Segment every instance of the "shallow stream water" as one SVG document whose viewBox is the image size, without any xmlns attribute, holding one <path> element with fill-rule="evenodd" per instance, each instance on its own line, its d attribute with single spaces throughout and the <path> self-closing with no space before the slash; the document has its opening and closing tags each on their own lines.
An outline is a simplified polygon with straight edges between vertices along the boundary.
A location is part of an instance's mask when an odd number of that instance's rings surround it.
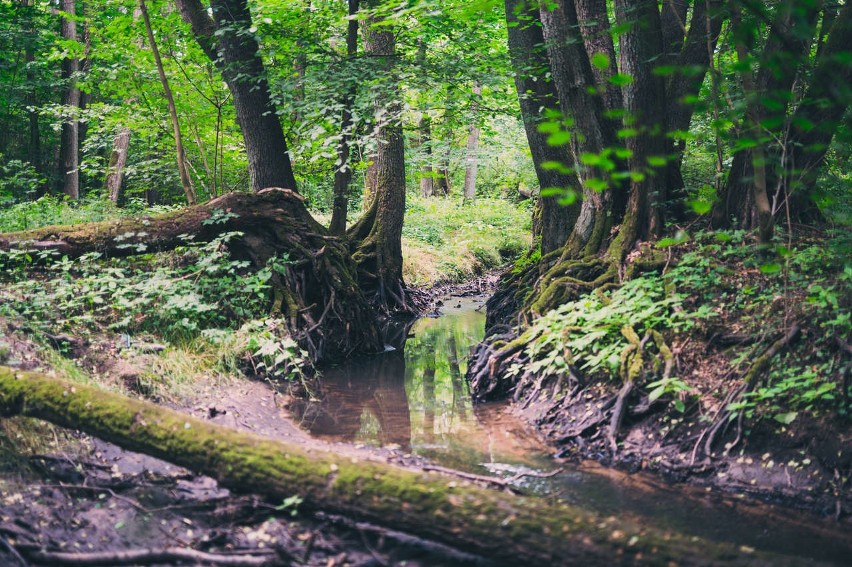
<svg viewBox="0 0 852 567">
<path fill-rule="evenodd" d="M 852 565 L 852 541 L 846 525 L 795 511 L 747 502 L 733 495 L 662 483 L 650 475 L 620 473 L 592 464 L 561 464 L 551 457 L 552 451 L 538 440 L 534 432 L 500 404 L 473 405 L 464 378 L 470 348 L 483 338 L 485 317 L 484 308 L 485 297 L 446 298 L 440 318 L 421 318 L 411 326 L 401 324 L 389 331 L 386 354 L 360 359 L 323 372 L 322 389 L 314 402 L 295 406 L 294 418 L 314 437 L 359 445 L 394 447 L 443 467 L 504 478 L 515 477 L 517 487 L 549 497 L 560 498 L 603 515 L 625 517 L 709 539 L 737 543 L 745 553 L 757 548 L 802 559 L 802 564 L 825 563 Z M 561 467 L 564 471 L 549 477 L 519 475 L 523 473 L 544 474 Z"/>
</svg>

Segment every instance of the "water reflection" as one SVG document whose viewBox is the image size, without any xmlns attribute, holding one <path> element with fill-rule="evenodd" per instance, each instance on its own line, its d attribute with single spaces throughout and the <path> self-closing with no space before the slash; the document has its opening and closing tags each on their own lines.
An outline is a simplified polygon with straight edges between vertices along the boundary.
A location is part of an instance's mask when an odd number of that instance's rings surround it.
<svg viewBox="0 0 852 567">
<path fill-rule="evenodd" d="M 492 406 L 473 406 L 464 376 L 470 348 L 483 337 L 485 317 L 482 310 L 485 298 L 449 298 L 440 318 L 424 318 L 407 325 L 398 323 L 389 329 L 386 343 L 396 349 L 379 356 L 352 361 L 342 366 L 324 371 L 321 388 L 315 400 L 298 402 L 289 408 L 312 435 L 328 439 L 380 446 L 395 445 L 413 453 L 429 457 L 444 465 L 479 472 L 487 472 L 483 465 L 496 462 L 520 465 L 529 462 L 531 449 L 542 449 L 536 439 L 518 422 Z"/>
</svg>

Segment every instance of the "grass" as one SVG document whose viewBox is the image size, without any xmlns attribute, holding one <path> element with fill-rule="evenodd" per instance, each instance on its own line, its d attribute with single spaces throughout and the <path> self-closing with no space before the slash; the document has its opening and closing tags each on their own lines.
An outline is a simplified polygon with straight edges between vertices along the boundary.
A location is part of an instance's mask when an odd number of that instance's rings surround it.
<svg viewBox="0 0 852 567">
<path fill-rule="evenodd" d="M 530 246 L 530 232 L 531 214 L 526 205 L 518 205 L 497 199 L 480 199 L 472 204 L 463 204 L 457 199 L 415 197 L 409 199 L 403 235 L 404 277 L 409 284 L 423 286 L 441 282 L 459 282 L 514 259 Z"/>
</svg>

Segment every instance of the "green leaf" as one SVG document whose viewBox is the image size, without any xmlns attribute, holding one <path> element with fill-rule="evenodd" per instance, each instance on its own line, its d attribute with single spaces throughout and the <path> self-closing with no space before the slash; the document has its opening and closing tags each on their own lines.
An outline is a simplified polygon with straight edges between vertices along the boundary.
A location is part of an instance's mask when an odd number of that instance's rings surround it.
<svg viewBox="0 0 852 567">
<path fill-rule="evenodd" d="M 780 423 L 787 425 L 791 423 L 797 418 L 798 412 L 789 412 L 787 413 L 777 414 L 772 417 Z"/>
<path fill-rule="evenodd" d="M 698 215 L 703 215 L 709 213 L 712 209 L 713 203 L 700 199 L 690 200 L 689 203 L 690 208 Z"/>
<path fill-rule="evenodd" d="M 558 146 L 563 145 L 569 142 L 571 138 L 570 132 L 564 131 L 558 131 L 548 136 L 547 140 L 547 144 L 553 146 Z"/>
<path fill-rule="evenodd" d="M 592 178 L 585 180 L 584 185 L 588 188 L 600 192 L 605 190 L 608 186 L 607 182 L 604 180 L 596 178 Z"/>
<path fill-rule="evenodd" d="M 618 73 L 609 78 L 609 82 L 614 85 L 620 87 L 628 85 L 632 83 L 635 79 L 630 75 L 625 74 L 621 73 Z"/>
<path fill-rule="evenodd" d="M 782 268 L 781 264 L 776 262 L 771 262 L 773 263 L 768 263 L 764 264 L 759 267 L 760 271 L 764 274 L 774 274 L 780 272 Z"/>
<path fill-rule="evenodd" d="M 603 70 L 609 68 L 610 64 L 610 59 L 607 54 L 601 52 L 593 54 L 590 60 L 592 65 L 596 68 Z"/>
</svg>

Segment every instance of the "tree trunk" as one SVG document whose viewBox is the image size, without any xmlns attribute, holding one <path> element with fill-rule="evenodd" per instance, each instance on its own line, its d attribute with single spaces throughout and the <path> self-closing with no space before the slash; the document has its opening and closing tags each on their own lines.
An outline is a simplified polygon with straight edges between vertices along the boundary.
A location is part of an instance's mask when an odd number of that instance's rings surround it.
<svg viewBox="0 0 852 567">
<path fill-rule="evenodd" d="M 332 234 L 341 235 L 345 234 L 349 199 L 348 194 L 352 176 L 352 169 L 350 161 L 351 143 L 353 123 L 352 109 L 357 91 L 357 84 L 354 80 L 350 80 L 350 85 L 342 101 L 343 107 L 341 119 L 341 135 L 337 151 L 338 156 L 333 187 L 333 209 L 329 229 Z M 356 16 L 359 10 L 359 0 L 348 0 L 348 7 L 349 18 L 347 32 L 347 61 L 352 62 L 357 55 L 358 23 Z"/>
<path fill-rule="evenodd" d="M 216 425 L 175 411 L 80 384 L 61 381 L 39 373 L 24 373 L 0 366 L 0 416 L 22 415 L 91 434 L 131 451 L 142 452 L 214 478 L 223 488 L 259 494 L 273 504 L 298 495 L 304 510 L 320 510 L 364 520 L 414 534 L 503 563 L 602 565 L 617 557 L 624 563 L 703 565 L 773 565 L 779 558 L 751 553 L 741 554 L 733 544 L 717 544 L 614 518 L 603 520 L 570 505 L 483 488 L 452 477 L 401 468 L 376 461 L 361 461 L 333 452 L 317 451 Z"/>
<path fill-rule="evenodd" d="M 475 200 L 476 194 L 476 179 L 478 167 L 478 149 L 480 133 L 480 129 L 476 115 L 479 99 L 481 96 L 482 88 L 480 83 L 476 81 L 472 89 L 473 97 L 471 104 L 471 110 L 474 115 L 471 119 L 466 148 L 466 158 L 465 173 L 463 193 L 463 199 L 465 203 L 471 203 Z"/>
<path fill-rule="evenodd" d="M 358 266 L 358 277 L 361 287 L 379 310 L 386 313 L 397 312 L 414 313 L 417 309 L 410 303 L 402 275 L 402 253 L 401 240 L 405 209 L 405 186 L 404 141 L 400 119 L 401 109 L 400 95 L 395 78 L 395 35 L 380 18 L 370 17 L 365 28 L 365 51 L 385 73 L 388 83 L 375 101 L 377 125 L 377 151 L 373 161 L 375 186 L 370 208 L 348 232 L 353 248 L 353 258 Z"/>
<path fill-rule="evenodd" d="M 791 180 L 791 210 L 798 222 L 817 222 L 822 220 L 822 215 L 812 198 L 817 179 L 817 175 L 833 137 L 852 101 L 852 65 L 848 60 L 852 41 L 852 4 L 846 2 L 833 20 L 827 40 L 820 45 L 815 69 L 803 99 L 793 115 L 788 145 L 786 169 Z"/>
<path fill-rule="evenodd" d="M 597 57 L 598 65 L 592 66 L 597 85 L 603 95 L 604 103 L 607 110 L 616 110 L 622 108 L 622 95 L 620 87 L 609 79 L 619 72 L 606 0 L 574 0 L 585 49 L 589 58 Z M 601 54 L 606 57 L 606 61 L 600 59 Z"/>
<path fill-rule="evenodd" d="M 144 22 L 149 43 L 151 48 L 155 63 L 167 103 L 172 126 L 176 150 L 176 160 L 182 187 L 188 204 L 193 206 L 197 201 L 196 194 L 187 167 L 185 154 L 179 122 L 173 95 L 166 76 L 157 44 L 153 32 L 145 0 L 139 0 L 139 6 Z"/>
<path fill-rule="evenodd" d="M 123 127 L 116 136 L 113 144 L 113 148 L 110 155 L 104 187 L 110 201 L 116 204 L 120 204 L 123 200 L 124 174 L 124 170 L 127 161 L 131 132 L 129 128 Z"/>
<path fill-rule="evenodd" d="M 377 352 L 382 346 L 373 312 L 355 280 L 356 268 L 345 247 L 314 220 L 304 206 L 302 197 L 289 189 L 270 188 L 254 194 L 230 193 L 201 205 L 158 216 L 67 227 L 47 227 L 30 231 L 0 235 L 0 250 L 14 249 L 53 250 L 72 258 L 95 250 L 107 257 L 120 257 L 172 249 L 185 243 L 184 235 L 193 234 L 197 242 L 208 241 L 225 232 L 240 231 L 244 236 L 229 242 L 228 248 L 235 257 L 248 260 L 255 269 L 261 269 L 277 258 L 287 258 L 283 273 L 273 270 L 271 312 L 285 318 L 290 333 L 314 360 L 335 360 L 357 353 Z M 217 210 L 232 214 L 225 222 L 207 222 Z"/>
<path fill-rule="evenodd" d="M 71 199 L 76 200 L 80 198 L 79 165 L 79 122 L 76 113 L 80 106 L 81 93 L 77 85 L 77 81 L 80 68 L 79 57 L 71 56 L 62 60 L 62 77 L 67 86 L 63 99 L 64 111 L 65 116 L 62 124 L 61 133 L 59 167 L 63 193 Z M 76 42 L 78 38 L 76 20 L 62 17 L 61 34 L 64 40 Z M 62 11 L 71 15 L 76 15 L 76 0 L 62 0 L 61 6 Z"/>
<path fill-rule="evenodd" d="M 749 107 L 747 119 L 741 129 L 740 140 L 747 142 L 747 147 L 757 143 L 753 149 L 742 149 L 735 153 L 733 165 L 727 179 L 718 196 L 718 207 L 729 205 L 729 209 L 713 211 L 714 228 L 730 227 L 729 220 L 733 218 L 733 226 L 745 229 L 753 228 L 752 220 L 756 220 L 763 239 L 771 235 L 774 211 L 787 196 L 782 178 L 777 186 L 785 194 L 777 196 L 775 208 L 769 201 L 768 191 L 775 179 L 776 162 L 770 160 L 776 154 L 764 139 L 761 124 L 765 119 L 786 120 L 792 91 L 803 63 L 808 58 L 821 2 L 798 3 L 792 0 L 786 0 L 777 6 L 760 59 L 756 80 L 750 68 L 742 71 L 744 93 Z M 739 58 L 747 63 L 754 61 L 751 25 L 735 26 L 742 32 L 735 38 Z M 736 0 L 731 0 L 731 10 L 738 10 L 749 5 Z M 763 202 L 761 186 L 765 189 L 767 200 Z M 751 192 L 751 196 L 745 195 L 743 191 Z"/>
<path fill-rule="evenodd" d="M 599 156 L 614 145 L 615 133 L 613 124 L 604 117 L 605 106 L 602 97 L 587 88 L 596 83 L 589 59 L 581 38 L 577 14 L 573 0 L 559 0 L 541 8 L 542 29 L 547 48 L 554 85 L 558 94 L 563 113 L 573 121 L 571 147 L 576 167 L 584 187 L 583 202 L 565 251 L 567 256 L 577 257 L 595 254 L 600 250 L 609 234 L 612 218 L 613 190 L 594 188 L 589 184 L 600 183 L 608 185 L 608 172 L 595 167 L 582 164 L 578 159 L 584 154 Z"/>
<path fill-rule="evenodd" d="M 570 170 L 574 160 L 567 145 L 551 145 L 547 143 L 547 134 L 539 131 L 537 127 L 542 119 L 542 109 L 558 109 L 559 103 L 552 82 L 542 80 L 537 76 L 548 64 L 538 10 L 532 9 L 525 0 L 506 0 L 505 5 L 508 28 L 508 43 L 523 122 L 540 189 L 557 188 L 573 192 L 577 198 L 575 204 L 563 205 L 556 196 L 540 197 L 540 216 L 533 235 L 541 237 L 541 253 L 546 254 L 564 245 L 579 215 L 581 189 L 576 173 Z M 564 169 L 542 167 L 547 162 L 563 164 Z"/>
<path fill-rule="evenodd" d="M 256 191 L 270 187 L 282 187 L 296 190 L 296 182 L 292 169 L 285 138 L 274 106 L 272 102 L 263 64 L 258 53 L 259 47 L 254 34 L 248 31 L 252 25 L 250 11 L 246 0 L 211 0 L 213 19 L 199 0 L 176 0 L 183 19 L 190 24 L 194 35 L 199 44 L 220 70 L 232 93 L 238 122 L 244 137 L 248 159 L 251 190 Z"/>
<path fill-rule="evenodd" d="M 425 155 L 424 159 L 424 163 L 421 169 L 421 175 L 419 185 L 422 196 L 427 197 L 432 197 L 435 193 L 435 178 L 432 162 L 433 156 L 432 143 L 431 119 L 427 110 L 423 110 L 418 126 L 420 138 L 421 147 Z"/>
<path fill-rule="evenodd" d="M 635 131 L 634 135 L 626 137 L 625 144 L 630 153 L 628 165 L 631 174 L 628 207 L 617 238 L 623 243 L 617 252 L 619 262 L 633 246 L 635 240 L 659 236 L 662 231 L 662 206 L 667 197 L 665 170 L 666 158 L 666 99 L 664 78 L 654 72 L 655 58 L 663 51 L 661 26 L 657 0 L 615 0 L 616 20 L 624 31 L 619 39 L 620 50 L 619 55 L 621 72 L 633 79 L 623 88 L 625 121 Z"/>
</svg>

